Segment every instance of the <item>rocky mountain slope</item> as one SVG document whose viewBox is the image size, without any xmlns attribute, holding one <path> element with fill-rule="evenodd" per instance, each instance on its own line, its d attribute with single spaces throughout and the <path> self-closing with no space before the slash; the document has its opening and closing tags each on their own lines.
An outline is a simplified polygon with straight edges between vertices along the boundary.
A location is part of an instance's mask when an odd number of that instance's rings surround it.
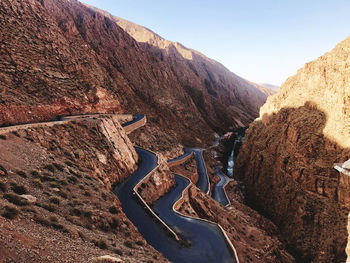
<svg viewBox="0 0 350 263">
<path fill-rule="evenodd" d="M 110 190 L 112 185 L 120 183 L 135 171 L 138 159 L 132 143 L 163 153 L 160 157 L 160 166 L 140 192 L 147 202 L 151 203 L 173 186 L 173 179 L 167 167 L 166 158 L 178 155 L 183 149 L 183 145 L 204 147 L 212 142 L 214 133 L 249 124 L 258 114 L 259 107 L 263 104 L 270 91 L 236 76 L 218 63 L 197 52 L 183 47 L 177 42 L 161 47 L 162 38 L 154 45 L 137 40 L 113 17 L 99 10 L 94 10 L 74 0 L 2 0 L 0 4 L 0 191 L 0 259 L 19 261 L 24 258 L 30 262 L 86 262 L 99 255 L 112 254 L 127 262 L 166 262 L 165 258 L 147 244 L 122 211 L 120 202 Z M 44 123 L 19 129 L 5 126 L 46 121 L 56 119 L 60 116 L 93 113 L 142 113 L 147 116 L 148 124 L 126 137 L 118 119 L 108 116 L 72 120 L 66 123 Z M 249 242 L 252 250 L 259 249 L 258 258 L 264 250 L 265 242 Z M 274 237 L 269 243 L 273 251 L 285 251 Z M 257 230 L 260 236 L 268 235 L 263 231 Z"/>
<path fill-rule="evenodd" d="M 153 248 L 147 244 L 136 228 L 123 213 L 120 202 L 111 190 L 111 185 L 118 184 L 135 171 L 138 157 L 131 142 L 115 117 L 104 117 L 97 119 L 78 120 L 59 124 L 44 124 L 36 127 L 11 130 L 1 129 L 0 154 L 0 262 L 89 262 L 98 256 L 112 255 L 125 262 L 140 262 L 140 258 L 146 262 L 167 262 L 167 260 Z M 162 175 L 163 171 L 157 173 Z"/>
<path fill-rule="evenodd" d="M 235 165 L 235 174 L 238 179 L 244 181 L 247 191 L 247 197 L 250 204 L 259 209 L 276 223 L 281 230 L 289 249 L 300 262 L 345 262 L 346 256 L 345 249 L 348 237 L 347 226 L 350 207 L 349 194 L 350 187 L 348 178 L 344 175 L 333 169 L 333 163 L 346 161 L 350 156 L 350 72 L 349 68 L 350 58 L 350 37 L 339 44 L 330 52 L 316 60 L 306 64 L 296 75 L 287 79 L 277 94 L 269 98 L 266 103 L 261 109 L 259 118 L 247 130 L 245 142 L 242 147 Z"/>
<path fill-rule="evenodd" d="M 117 24 L 114 19 L 83 5 L 75 0 L 16 1 L 5 0 L 0 2 L 0 58 L 0 91 L 0 125 L 47 120 L 59 115 L 94 112 L 141 112 L 147 114 L 150 125 L 149 135 L 156 133 L 160 135 L 157 139 L 150 137 L 153 145 L 169 150 L 179 143 L 192 145 L 210 140 L 213 129 L 223 131 L 231 127 L 246 125 L 258 115 L 259 108 L 265 101 L 266 95 L 252 85 L 230 72 L 217 62 L 206 58 L 195 51 L 188 51 L 189 55 L 184 57 L 172 44 L 167 48 L 172 55 L 164 56 L 161 49 L 136 41 Z"/>
<path fill-rule="evenodd" d="M 269 89 L 277 92 L 278 91 L 280 87 L 272 84 L 264 83 L 263 84 L 259 84 L 262 86 Z"/>
<path fill-rule="evenodd" d="M 231 126 L 235 127 L 245 125 L 260 107 L 267 96 L 274 94 L 275 92 L 261 85 L 253 83 L 241 78 L 228 70 L 221 64 L 214 60 L 209 58 L 197 51 L 187 48 L 180 43 L 166 40 L 147 28 L 121 18 L 114 16 L 95 8 L 99 12 L 103 13 L 114 21 L 139 43 L 144 43 L 144 47 L 162 60 L 166 61 L 171 65 L 171 69 L 181 84 L 186 90 L 203 116 L 208 116 L 206 119 L 210 127 L 224 131 L 223 127 L 227 127 Z M 198 96 L 203 96 L 203 101 L 199 100 Z M 216 108 L 221 104 L 224 108 Z M 232 116 L 234 116 L 234 122 L 232 125 Z M 225 116 L 221 115 L 224 111 Z"/>
</svg>

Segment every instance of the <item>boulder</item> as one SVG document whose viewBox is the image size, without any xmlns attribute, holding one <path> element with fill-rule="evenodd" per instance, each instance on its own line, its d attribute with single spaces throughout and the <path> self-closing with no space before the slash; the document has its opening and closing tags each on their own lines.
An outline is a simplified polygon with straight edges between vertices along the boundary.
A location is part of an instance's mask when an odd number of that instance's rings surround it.
<svg viewBox="0 0 350 263">
<path fill-rule="evenodd" d="M 350 159 L 348 160 L 347 161 L 343 163 L 342 168 L 350 170 Z"/>
<path fill-rule="evenodd" d="M 24 195 L 20 195 L 20 197 L 28 201 L 28 202 L 34 204 L 32 203 L 36 203 L 37 199 L 37 198 L 31 195 L 30 195 L 22 194 Z"/>
<path fill-rule="evenodd" d="M 92 261 L 92 263 L 116 263 L 123 262 L 120 258 L 114 257 L 107 255 L 103 256 L 97 258 L 94 258 Z"/>
</svg>

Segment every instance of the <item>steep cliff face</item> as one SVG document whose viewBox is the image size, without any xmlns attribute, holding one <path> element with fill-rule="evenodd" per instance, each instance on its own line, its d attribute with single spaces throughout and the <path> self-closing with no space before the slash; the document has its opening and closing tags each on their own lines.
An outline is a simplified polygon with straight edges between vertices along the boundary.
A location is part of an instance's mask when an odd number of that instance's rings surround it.
<svg viewBox="0 0 350 263">
<path fill-rule="evenodd" d="M 121 182 L 135 171 L 138 157 L 131 143 L 116 119 L 108 117 L 99 120 L 89 119 L 72 121 L 62 124 L 44 124 L 40 126 L 8 132 L 1 128 L 0 151 L 0 248 L 1 262 L 90 262 L 92 258 L 108 254 L 115 256 L 126 262 L 135 262 L 155 260 L 161 262 L 168 262 L 155 249 L 148 245 L 123 212 L 119 201 L 110 189 L 112 184 Z M 32 197 L 27 200 L 21 197 L 22 193 Z"/>
<path fill-rule="evenodd" d="M 231 72 L 218 62 L 205 56 L 197 51 L 184 47 L 182 44 L 164 39 L 150 30 L 144 27 L 118 17 L 113 16 L 100 10 L 95 9 L 109 17 L 114 21 L 131 36 L 153 54 L 160 59 L 170 65 L 170 69 L 186 92 L 192 99 L 199 111 L 201 115 L 212 128 L 222 131 L 226 131 L 229 126 L 236 127 L 246 125 L 252 121 L 265 101 L 267 96 L 274 94 L 275 92 L 262 86 L 243 79 Z"/>
<path fill-rule="evenodd" d="M 217 62 L 208 59 L 194 51 L 188 51 L 192 58 L 182 56 L 172 44 L 168 48 L 171 55 L 165 57 L 163 51 L 157 47 L 158 52 L 148 44 L 137 42 L 117 24 L 114 18 L 87 7 L 75 0 L 15 1 L 5 0 L 0 2 L 0 95 L 0 125 L 48 120 L 59 115 L 64 115 L 94 112 L 141 112 L 147 115 L 150 124 L 145 133 L 149 138 L 150 143 L 163 151 L 172 149 L 173 145 L 184 144 L 191 145 L 205 143 L 211 140 L 213 129 L 222 130 L 241 125 L 246 125 L 257 116 L 259 107 L 265 102 L 266 95 L 244 80 L 231 73 Z M 155 133 L 160 136 L 154 138 Z"/>
<path fill-rule="evenodd" d="M 315 61 L 308 63 L 294 76 L 288 79 L 282 86 L 277 95 L 272 96 L 262 108 L 260 112 L 260 118 L 251 124 L 246 134 L 246 139 L 236 161 L 234 175 L 240 180 L 244 181 L 247 189 L 247 198 L 251 205 L 262 211 L 276 223 L 281 230 L 289 249 L 300 262 L 345 262 L 346 257 L 345 250 L 348 235 L 347 230 L 347 219 L 350 207 L 349 196 L 350 185 L 344 175 L 333 169 L 333 163 L 346 161 L 350 156 L 350 128 L 349 124 L 350 88 L 350 71 L 348 66 L 350 62 L 350 37 L 342 42 L 332 51 L 326 54 Z"/>
<path fill-rule="evenodd" d="M 180 207 L 176 207 L 177 210 L 189 216 L 201 218 L 220 224 L 225 231 L 237 251 L 240 262 L 259 262 L 290 263 L 295 262 L 294 258 L 288 253 L 283 245 L 278 238 L 278 231 L 276 226 L 253 210 L 236 200 L 231 200 L 233 206 L 224 207 L 194 186 L 191 186 L 184 196 L 184 201 Z"/>
</svg>

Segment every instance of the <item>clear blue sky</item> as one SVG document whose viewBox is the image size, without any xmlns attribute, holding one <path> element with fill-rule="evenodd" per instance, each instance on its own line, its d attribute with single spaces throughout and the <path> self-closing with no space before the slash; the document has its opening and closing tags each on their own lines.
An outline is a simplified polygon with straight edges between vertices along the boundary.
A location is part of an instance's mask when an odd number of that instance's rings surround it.
<svg viewBox="0 0 350 263">
<path fill-rule="evenodd" d="M 178 0 L 174 1 L 160 0 L 82 0 L 82 2 L 98 7 L 118 16 L 149 28 L 164 38 L 181 43 L 188 47 L 199 51 L 207 56 L 220 62 L 233 72 L 251 81 L 259 83 L 269 83 L 279 85 L 289 76 L 293 75 L 307 62 L 315 59 L 333 48 L 336 44 L 350 35 L 350 0 L 216 0 Z"/>
</svg>

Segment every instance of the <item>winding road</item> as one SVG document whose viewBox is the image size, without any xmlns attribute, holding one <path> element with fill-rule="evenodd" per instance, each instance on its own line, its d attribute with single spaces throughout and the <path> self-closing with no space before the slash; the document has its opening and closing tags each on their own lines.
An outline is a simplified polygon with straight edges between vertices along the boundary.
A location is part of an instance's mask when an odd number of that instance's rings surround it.
<svg viewBox="0 0 350 263">
<path fill-rule="evenodd" d="M 176 202 L 182 197 L 183 191 L 191 184 L 190 180 L 179 175 L 174 175 L 176 186 L 169 192 L 154 203 L 154 210 L 159 217 L 181 237 L 182 243 L 175 240 L 157 220 L 153 217 L 144 209 L 144 205 L 135 197 L 134 187 L 158 165 L 158 157 L 154 153 L 138 147 L 134 147 L 141 160 L 141 164 L 136 172 L 127 178 L 115 191 L 121 203 L 124 212 L 137 228 L 150 245 L 151 245 L 172 262 L 206 263 L 217 262 L 237 262 L 235 252 L 227 241 L 222 229 L 217 225 L 204 220 L 188 217 L 176 212 L 173 207 Z M 197 185 L 201 190 L 207 193 L 209 192 L 209 181 L 203 158 L 201 149 L 186 149 L 184 155 L 169 161 L 169 163 L 180 160 L 185 158 L 193 152 L 198 166 L 199 179 Z"/>
<path fill-rule="evenodd" d="M 189 155 L 192 151 L 194 155 L 196 160 L 198 176 L 198 180 L 196 184 L 197 187 L 202 191 L 207 194 L 209 194 L 210 190 L 210 185 L 206 167 L 203 158 L 203 151 L 202 149 L 192 148 L 188 148 L 184 150 L 186 154 L 189 153 Z"/>
<path fill-rule="evenodd" d="M 230 205 L 230 202 L 226 194 L 225 189 L 226 184 L 230 181 L 228 179 L 221 171 L 221 167 L 216 167 L 216 171 L 218 176 L 220 177 L 220 181 L 214 186 L 213 190 L 212 197 L 221 204 L 225 206 Z"/>
<path fill-rule="evenodd" d="M 235 255 L 222 232 L 218 226 L 198 219 L 186 217 L 174 211 L 173 206 L 176 201 L 181 198 L 183 190 L 191 183 L 188 179 L 175 174 L 176 187 L 174 188 L 154 204 L 154 209 L 158 216 L 174 229 L 182 238 L 191 244 L 189 247 L 183 246 L 173 238 L 169 236 L 167 231 L 152 217 L 147 212 L 139 201 L 135 197 L 133 190 L 137 183 L 142 179 L 157 166 L 158 159 L 156 155 L 142 148 L 134 147 L 142 161 L 137 171 L 125 180 L 115 191 L 121 203 L 124 212 L 137 228 L 150 245 L 151 245 L 172 262 L 200 262 L 204 263 L 208 262 L 236 262 Z"/>
<path fill-rule="evenodd" d="M 222 229 L 216 224 L 200 219 L 188 217 L 176 212 L 173 208 L 175 202 L 182 197 L 183 192 L 190 183 L 188 179 L 175 174 L 176 187 L 172 188 L 171 191 L 157 201 L 154 205 L 154 209 L 157 214 L 166 224 L 161 224 L 145 209 L 144 205 L 136 196 L 134 188 L 140 181 L 158 166 L 158 158 L 156 154 L 136 146 L 135 149 L 141 161 L 137 171 L 130 176 L 119 186 L 114 190 L 121 203 L 124 212 L 137 228 L 150 245 L 151 245 L 172 262 L 207 263 L 218 262 L 238 262 L 235 250 L 229 242 Z M 4 133 L 20 129 L 26 129 L 34 127 L 47 126 L 51 126 L 85 118 L 96 118 L 99 114 L 93 114 L 89 115 L 69 116 L 63 117 L 58 121 L 18 125 L 1 128 L 0 133 Z M 198 165 L 199 179 L 197 184 L 200 189 L 208 194 L 209 190 L 209 183 L 201 149 L 188 149 L 186 154 L 194 153 Z M 135 114 L 132 121 L 123 125 L 125 127 L 132 125 L 132 129 L 142 126 L 145 121 L 145 115 Z M 184 242 L 177 241 L 169 232 L 165 225 L 169 225 L 181 238 Z M 140 121 L 140 125 L 134 124 Z"/>
</svg>

